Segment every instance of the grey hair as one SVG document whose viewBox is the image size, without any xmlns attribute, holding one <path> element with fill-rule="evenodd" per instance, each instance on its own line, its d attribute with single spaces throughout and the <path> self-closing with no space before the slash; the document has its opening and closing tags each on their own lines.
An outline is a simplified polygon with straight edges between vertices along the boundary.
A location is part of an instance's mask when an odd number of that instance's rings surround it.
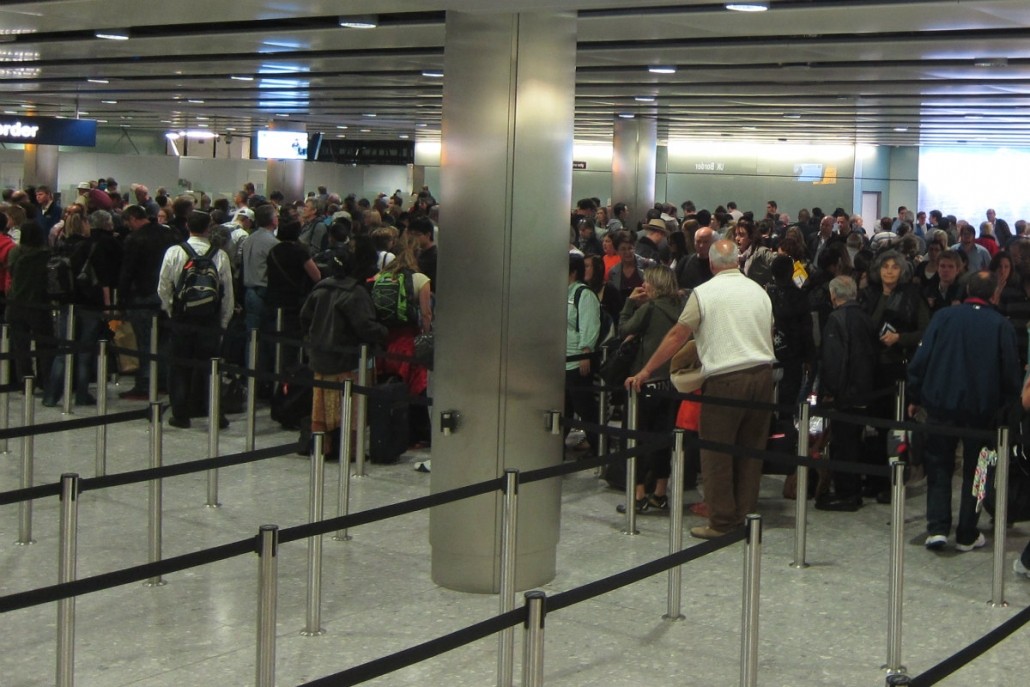
<svg viewBox="0 0 1030 687">
<path fill-rule="evenodd" d="M 113 219 L 111 213 L 104 210 L 97 210 L 89 215 L 89 224 L 92 229 L 100 229 L 113 227 Z"/>
<path fill-rule="evenodd" d="M 829 282 L 828 286 L 829 292 L 832 298 L 837 301 L 845 302 L 854 301 L 857 297 L 857 286 L 854 280 L 850 276 L 842 275 L 836 277 Z"/>
<path fill-rule="evenodd" d="M 739 266 L 739 251 L 738 247 L 734 242 L 724 239 L 715 242 L 711 247 L 709 255 L 710 266 L 713 272 Z"/>
</svg>

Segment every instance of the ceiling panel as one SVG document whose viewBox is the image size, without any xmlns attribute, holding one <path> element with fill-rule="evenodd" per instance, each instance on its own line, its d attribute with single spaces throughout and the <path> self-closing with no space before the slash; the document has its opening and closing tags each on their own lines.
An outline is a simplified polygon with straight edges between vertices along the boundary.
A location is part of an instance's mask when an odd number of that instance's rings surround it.
<svg viewBox="0 0 1030 687">
<path fill-rule="evenodd" d="M 613 120 L 620 115 L 656 118 L 661 140 L 707 136 L 772 140 L 907 144 L 981 141 L 1030 146 L 1030 0 L 773 0 L 767 13 L 734 13 L 711 1 L 513 0 L 501 4 L 470 0 L 258 0 L 230 3 L 217 0 L 179 0 L 161 10 L 138 0 L 4 0 L 0 10 L 0 111 L 94 117 L 134 129 L 160 130 L 189 125 L 246 133 L 283 114 L 309 128 L 355 138 L 439 135 L 443 79 L 422 74 L 443 67 L 446 11 L 578 11 L 576 131 L 581 138 L 610 139 Z M 379 26 L 371 31 L 339 28 L 339 16 L 375 13 Z M 129 30 L 128 41 L 100 40 L 93 33 L 115 27 Z M 647 72 L 648 65 L 676 65 L 676 74 L 657 75 Z"/>
</svg>

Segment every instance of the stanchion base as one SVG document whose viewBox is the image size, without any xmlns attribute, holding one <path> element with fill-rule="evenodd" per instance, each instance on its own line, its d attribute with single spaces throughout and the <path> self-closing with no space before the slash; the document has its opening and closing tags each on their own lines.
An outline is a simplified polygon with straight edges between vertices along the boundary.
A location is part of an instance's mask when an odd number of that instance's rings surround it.
<svg viewBox="0 0 1030 687">
<path fill-rule="evenodd" d="M 352 536 L 348 534 L 342 534 L 344 535 L 337 534 L 332 537 L 332 540 L 335 541 L 343 542 L 352 540 Z"/>
<path fill-rule="evenodd" d="M 315 631 L 308 630 L 306 629 L 299 632 L 300 636 L 311 637 L 321 636 L 326 634 L 326 629 L 320 628 Z"/>
<path fill-rule="evenodd" d="M 789 567 L 797 569 L 803 569 L 811 566 L 807 562 L 803 562 L 799 564 L 795 562 L 790 562 Z"/>
<path fill-rule="evenodd" d="M 222 507 L 222 503 L 205 503 L 205 508 L 213 509 L 217 509 Z"/>
<path fill-rule="evenodd" d="M 19 540 L 15 541 L 15 546 L 27 546 L 32 545 L 37 543 L 35 539 L 31 539 L 26 541 L 24 540 Z"/>
<path fill-rule="evenodd" d="M 619 531 L 623 534 L 631 536 L 639 535 L 641 531 L 637 530 L 631 531 L 627 529 L 624 528 Z"/>
<path fill-rule="evenodd" d="M 880 666 L 880 669 L 886 671 L 888 675 L 907 674 L 907 669 L 904 665 L 897 668 L 890 668 L 885 664 Z"/>
<path fill-rule="evenodd" d="M 352 473 L 351 476 L 352 479 L 365 479 L 369 477 L 368 473 L 361 474 L 357 473 Z"/>
<path fill-rule="evenodd" d="M 671 616 L 668 614 L 663 614 L 661 619 L 673 622 L 685 620 L 685 616 L 682 614 L 675 616 Z"/>
<path fill-rule="evenodd" d="M 156 578 L 158 579 L 148 580 L 142 584 L 143 586 L 149 588 L 154 588 L 166 586 L 167 582 L 160 578 Z"/>
<path fill-rule="evenodd" d="M 1005 608 L 1009 606 L 1009 603 L 1006 601 L 996 602 L 992 599 L 987 602 L 988 605 L 993 608 Z"/>
</svg>

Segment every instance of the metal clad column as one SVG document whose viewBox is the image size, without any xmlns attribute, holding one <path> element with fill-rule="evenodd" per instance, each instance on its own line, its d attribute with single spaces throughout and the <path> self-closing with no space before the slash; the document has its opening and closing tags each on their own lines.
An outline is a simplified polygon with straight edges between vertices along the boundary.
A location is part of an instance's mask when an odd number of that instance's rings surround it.
<svg viewBox="0 0 1030 687">
<path fill-rule="evenodd" d="M 655 188 L 657 148 L 657 123 L 655 119 L 618 119 L 614 122 L 612 172 L 612 203 L 625 202 L 629 205 L 629 217 L 631 224 L 627 224 L 627 229 L 635 229 L 636 222 L 643 220 L 647 209 L 653 207 L 655 200 Z"/>
<path fill-rule="evenodd" d="M 437 294 L 434 408 L 454 409 L 461 420 L 452 434 L 434 433 L 433 453 L 447 457 L 434 463 L 430 481 L 433 493 L 502 475 L 505 468 L 529 470 L 559 461 L 561 437 L 547 432 L 541 419 L 547 409 L 563 406 L 568 226 L 572 203 L 571 185 L 576 29 L 574 13 L 507 14 L 447 12 L 441 182 L 441 224 Z M 500 492 L 431 509 L 432 579 L 443 586 L 464 591 L 497 593 L 499 582 L 498 528 L 502 525 Z M 556 480 L 530 484 L 521 491 L 516 589 L 545 584 L 554 576 L 561 488 Z"/>
</svg>

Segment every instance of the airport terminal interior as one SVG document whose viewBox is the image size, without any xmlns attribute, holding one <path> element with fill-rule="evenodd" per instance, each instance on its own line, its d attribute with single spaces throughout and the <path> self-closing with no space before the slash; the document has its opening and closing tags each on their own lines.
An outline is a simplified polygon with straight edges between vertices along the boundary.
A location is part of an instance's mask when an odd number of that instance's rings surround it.
<svg viewBox="0 0 1030 687">
<path fill-rule="evenodd" d="M 618 166 L 617 131 L 650 131 L 645 199 L 712 208 L 731 200 L 760 214 L 771 197 L 793 218 L 800 207 L 842 208 L 871 217 L 938 207 L 978 226 L 988 206 L 1013 222 L 1030 214 L 1023 190 L 1029 140 L 1030 5 L 1024 0 L 772 0 L 730 4 L 705 0 L 512 0 L 497 6 L 477 0 L 257 0 L 241 3 L 182 0 L 159 8 L 133 0 L 2 0 L 0 12 L 0 135 L 29 131 L 33 119 L 96 122 L 95 146 L 0 143 L 0 188 L 47 182 L 67 198 L 82 180 L 116 176 L 126 192 L 132 183 L 228 198 L 250 181 L 266 196 L 282 181 L 302 194 L 324 184 L 330 192 L 372 198 L 401 188 L 406 199 L 428 185 L 442 205 L 440 237 L 447 235 L 448 133 L 460 138 L 452 102 L 467 104 L 472 96 L 448 79 L 446 51 L 468 49 L 469 27 L 503 13 L 554 21 L 573 32 L 569 63 L 551 65 L 567 78 L 568 133 L 561 155 L 575 166 L 552 177 L 542 197 L 561 189 L 559 234 L 578 198 L 596 196 L 609 206 L 630 175 Z M 808 511 L 806 567 L 795 566 L 795 501 L 783 498 L 785 475 L 766 474 L 761 483 L 762 538 L 757 662 L 751 685 L 884 685 L 890 635 L 900 638 L 902 672 L 917 676 L 1030 607 L 1030 582 L 1011 568 L 1030 536 L 1030 522 L 1009 526 L 1003 546 L 1003 604 L 998 603 L 991 518 L 979 519 L 988 546 L 968 552 L 926 550 L 926 479 L 911 479 L 904 501 L 902 623 L 889 621 L 891 506 L 868 499 L 857 512 Z M 497 595 L 456 591 L 434 582 L 429 514 L 424 510 L 351 528 L 348 541 L 323 536 L 321 634 L 311 635 L 306 541 L 283 543 L 279 556 L 274 685 L 304 685 L 410 648 L 500 614 Z M 546 615 L 542 683 L 562 686 L 659 684 L 707 686 L 743 684 L 741 650 L 746 548 L 738 542 L 682 566 L 682 618 L 667 619 L 667 574 L 663 573 Z M 78 597 L 75 606 L 74 683 L 84 687 L 152 687 L 256 684 L 260 558 L 247 553 L 165 575 L 163 585 L 128 584 Z M 207 507 L 209 474 L 202 472 L 163 479 L 164 559 L 254 537 L 262 525 L 294 526 L 308 523 L 310 459 L 287 450 L 283 456 L 219 469 L 219 508 Z M 671 519 L 667 514 L 639 513 L 636 534 L 625 534 L 624 495 L 589 468 L 560 477 L 555 576 L 533 587 L 553 596 L 668 555 Z M 143 483 L 81 493 L 76 576 L 81 579 L 148 561 L 148 488 Z M 58 583 L 61 517 L 57 496 L 32 501 L 32 540 L 23 546 L 24 506 L 0 505 L 0 599 Z M 33 687 L 58 683 L 58 604 L 50 602 L 0 613 L 0 687 Z M 349 482 L 351 514 L 430 495 L 434 476 L 450 468 L 436 408 L 432 409 L 433 447 L 414 446 L 391 465 L 370 464 Z M 497 640 L 493 635 L 366 682 L 377 685 L 499 685 Z M 94 476 L 95 428 L 54 430 L 34 438 L 35 485 L 52 484 L 65 473 Z M 1024 684 L 1030 664 L 1026 626 L 941 682 L 951 686 Z M 108 475 L 148 468 L 151 435 L 146 420 L 112 424 L 107 431 Z M 163 427 L 163 462 L 170 465 L 208 457 L 208 420 L 200 418 L 188 429 Z M 266 131 L 300 131 L 310 149 L 293 164 L 257 152 L 257 139 Z M 482 199 L 484 205 L 450 210 L 466 227 L 536 203 L 538 196 L 503 208 L 510 186 Z M 20 487 L 25 441 L 0 439 L 0 495 Z M 256 449 L 296 444 L 298 432 L 281 429 L 263 400 L 256 405 Z M 221 456 L 245 451 L 247 418 L 234 412 L 220 435 Z M 113 373 L 107 382 L 108 414 L 146 408 L 146 402 L 118 398 L 133 380 Z M 35 424 L 93 417 L 93 407 L 43 407 L 35 397 Z M 582 435 L 575 432 L 533 465 L 574 462 Z M 325 465 L 325 517 L 337 514 L 338 462 Z M 703 494 L 686 489 L 685 528 L 706 524 L 695 512 Z M 10 427 L 23 424 L 25 397 L 9 391 Z M 523 627 L 515 627 L 514 684 L 522 680 Z M 492 448 L 517 453 L 518 441 L 507 436 Z"/>
</svg>

